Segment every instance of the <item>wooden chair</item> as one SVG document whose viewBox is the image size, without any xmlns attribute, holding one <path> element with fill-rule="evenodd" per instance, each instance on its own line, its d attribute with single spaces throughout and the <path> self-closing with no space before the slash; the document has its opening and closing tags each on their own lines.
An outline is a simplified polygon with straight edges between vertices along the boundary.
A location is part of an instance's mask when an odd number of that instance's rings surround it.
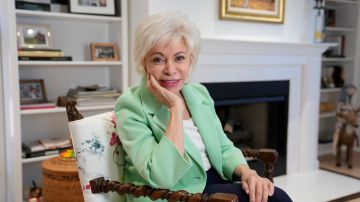
<svg viewBox="0 0 360 202">
<path fill-rule="evenodd" d="M 78 111 L 75 106 L 75 102 L 69 101 L 66 105 L 67 114 L 69 123 L 69 127 L 73 142 L 75 152 L 77 156 L 77 160 L 79 171 L 79 175 L 83 190 L 83 193 L 85 201 L 109 201 L 106 194 L 103 198 L 94 198 L 97 194 L 102 193 L 115 192 L 119 195 L 130 194 L 136 197 L 145 196 L 143 197 L 148 197 L 152 200 L 163 199 L 170 201 L 195 202 L 234 202 L 238 201 L 237 196 L 232 194 L 220 193 L 213 194 L 211 195 L 199 193 L 193 194 L 182 190 L 178 191 L 172 191 L 165 189 L 158 189 L 147 186 L 138 186 L 127 183 L 121 183 L 118 181 L 111 181 L 104 178 L 108 178 L 97 174 L 98 177 L 94 179 L 85 174 L 87 169 L 94 166 L 85 166 L 79 165 L 82 163 L 80 157 L 77 155 L 84 155 L 84 149 L 80 147 L 87 143 L 91 142 L 94 138 L 85 140 L 85 143 L 80 141 L 82 137 L 90 134 L 99 133 L 97 132 L 93 132 L 92 128 L 99 122 L 103 121 L 106 124 L 100 125 L 97 131 L 102 130 L 109 130 L 103 136 L 109 136 L 106 141 L 116 142 L 115 133 L 117 138 L 115 127 L 108 127 L 109 123 L 114 122 L 114 117 L 111 118 L 111 112 L 104 113 L 99 115 L 87 117 L 84 118 Z M 258 159 L 264 163 L 265 171 L 264 176 L 272 181 L 272 176 L 274 165 L 277 159 L 278 155 L 276 151 L 271 149 L 247 149 L 242 151 L 245 157 Z M 119 154 L 119 149 L 117 146 L 112 152 Z M 103 151 L 104 147 L 99 144 L 97 150 Z M 114 180 L 118 180 L 122 178 L 120 173 L 120 177 L 116 175 Z M 91 157 L 86 156 L 85 160 L 91 161 Z M 117 169 L 120 164 L 116 164 L 112 165 Z M 91 193 L 85 193 L 90 187 Z M 112 174 L 115 171 L 105 171 Z M 110 160 L 107 160 L 105 164 L 109 164 Z M 110 158 L 113 164 L 114 157 Z M 82 130 L 81 127 L 86 130 L 87 131 Z M 102 172 L 102 170 L 97 172 Z"/>
</svg>

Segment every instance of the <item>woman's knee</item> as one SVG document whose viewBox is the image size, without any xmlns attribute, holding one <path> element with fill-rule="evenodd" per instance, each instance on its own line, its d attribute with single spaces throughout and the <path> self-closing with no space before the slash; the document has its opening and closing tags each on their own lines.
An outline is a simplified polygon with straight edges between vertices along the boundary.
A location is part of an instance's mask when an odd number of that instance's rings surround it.
<svg viewBox="0 0 360 202">
<path fill-rule="evenodd" d="M 269 196 L 269 202 L 289 202 L 293 201 L 291 199 L 285 191 L 280 188 L 276 187 L 275 186 L 274 193 L 270 198 Z"/>
</svg>

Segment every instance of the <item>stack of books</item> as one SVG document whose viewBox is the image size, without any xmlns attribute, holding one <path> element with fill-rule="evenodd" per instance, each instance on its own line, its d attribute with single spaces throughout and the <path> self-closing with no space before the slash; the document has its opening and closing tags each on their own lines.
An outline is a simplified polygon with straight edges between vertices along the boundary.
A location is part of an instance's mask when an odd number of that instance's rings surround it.
<svg viewBox="0 0 360 202">
<path fill-rule="evenodd" d="M 51 1 L 49 0 L 16 0 L 15 3 L 16 9 L 34 10 L 39 11 L 50 11 L 50 5 Z"/>
<path fill-rule="evenodd" d="M 70 56 L 64 56 L 64 52 L 58 49 L 46 49 L 26 48 L 19 48 L 18 51 L 18 59 L 21 61 L 72 61 L 72 57 Z"/>
<path fill-rule="evenodd" d="M 44 156 L 55 155 L 60 153 L 71 147 L 71 142 L 69 138 L 58 138 L 54 139 L 40 139 L 42 140 L 23 142 L 22 145 L 22 157 L 25 158 L 30 158 Z"/>
<path fill-rule="evenodd" d="M 101 105 L 114 105 L 121 93 L 118 92 L 116 88 L 101 87 L 93 88 L 90 90 L 86 87 L 78 87 L 75 89 L 69 89 L 67 96 L 68 99 L 76 101 L 78 107 L 79 106 Z"/>
</svg>

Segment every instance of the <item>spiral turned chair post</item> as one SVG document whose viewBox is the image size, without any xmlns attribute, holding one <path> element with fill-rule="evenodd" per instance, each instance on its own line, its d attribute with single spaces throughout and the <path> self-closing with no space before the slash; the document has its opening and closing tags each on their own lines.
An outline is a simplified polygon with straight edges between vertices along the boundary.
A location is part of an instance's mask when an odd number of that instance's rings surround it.
<svg viewBox="0 0 360 202">
<path fill-rule="evenodd" d="M 277 161 L 278 157 L 278 153 L 276 150 L 272 149 L 242 149 L 242 152 L 245 157 L 249 157 L 256 158 L 260 160 L 264 163 L 265 171 L 264 176 L 270 180 L 272 183 L 273 181 L 273 177 L 274 163 Z"/>
<path fill-rule="evenodd" d="M 193 194 L 183 190 L 177 191 L 171 191 L 167 189 L 156 189 L 149 186 L 138 186 L 128 183 L 123 184 L 116 181 L 112 181 L 106 180 L 102 177 L 90 181 L 91 192 L 95 194 L 98 193 L 116 192 L 120 195 L 126 194 L 130 194 L 136 197 L 139 197 L 143 196 L 148 197 L 152 200 L 164 199 L 170 202 L 177 202 L 175 201 L 184 202 L 238 202 L 238 199 L 236 195 L 223 193 L 218 193 L 210 195 L 206 194 L 196 193 L 198 194 Z"/>
</svg>

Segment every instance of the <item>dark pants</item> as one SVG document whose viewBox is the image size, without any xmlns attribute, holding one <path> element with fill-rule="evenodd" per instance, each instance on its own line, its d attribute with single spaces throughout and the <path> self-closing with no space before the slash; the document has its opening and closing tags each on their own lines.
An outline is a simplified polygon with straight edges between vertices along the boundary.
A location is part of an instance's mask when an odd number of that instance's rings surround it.
<svg viewBox="0 0 360 202">
<path fill-rule="evenodd" d="M 207 182 L 204 190 L 203 193 L 213 194 L 218 192 L 234 194 L 238 196 L 240 202 L 250 201 L 249 200 L 249 196 L 243 189 L 240 183 L 235 183 L 231 181 L 227 181 L 221 178 L 215 169 L 211 168 L 211 169 L 207 171 Z M 268 198 L 268 202 L 290 202 L 292 201 L 288 195 L 281 189 L 277 187 L 275 187 L 274 194 Z"/>
</svg>

